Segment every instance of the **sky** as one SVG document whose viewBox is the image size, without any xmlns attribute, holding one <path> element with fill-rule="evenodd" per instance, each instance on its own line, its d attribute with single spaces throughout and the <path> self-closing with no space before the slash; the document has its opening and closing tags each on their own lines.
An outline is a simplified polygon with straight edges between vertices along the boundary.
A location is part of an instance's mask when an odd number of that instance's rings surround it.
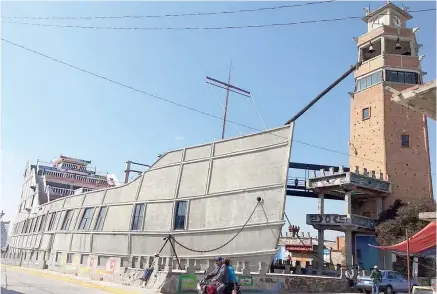
<svg viewBox="0 0 437 294">
<path fill-rule="evenodd" d="M 354 38 L 366 32 L 367 26 L 360 18 L 335 22 L 322 22 L 289 26 L 218 30 L 116 30 L 51 27 L 2 23 L 2 38 L 146 92 L 222 117 L 225 91 L 205 84 L 205 75 L 226 81 L 232 59 L 232 84 L 251 92 L 267 128 L 279 127 L 358 61 Z M 92 161 L 99 171 L 113 173 L 122 181 L 126 159 L 151 165 L 159 154 L 170 150 L 220 139 L 222 121 L 168 103 L 95 77 L 2 42 L 1 115 L 1 207 L 10 221 L 15 218 L 26 161 L 49 161 L 62 154 Z M 374 9 L 384 5 L 385 1 L 372 2 L 338 2 L 245 13 L 182 17 L 60 20 L 7 19 L 20 22 L 66 25 L 124 27 L 204 27 L 282 23 L 365 15 L 363 7 Z M 2 2 L 2 16 L 92 16 L 157 15 L 247 9 L 305 2 L 20 2 Z M 296 121 L 294 139 L 348 154 L 350 93 L 355 88 L 352 74 Z M 414 18 L 408 22 L 411 27 L 421 27 L 416 37 L 423 46 L 420 53 L 427 55 L 422 62 L 426 81 L 436 78 L 436 15 L 433 11 L 413 14 Z M 295 142 L 292 149 L 291 161 L 331 165 L 349 165 L 347 155 L 308 146 Z M 228 118 L 254 128 L 265 129 L 253 104 L 247 97 L 230 94 Z M 305 225 L 305 214 L 317 213 L 317 199 L 287 197 L 286 211 L 292 223 L 301 226 L 301 232 L 316 234 L 312 227 Z M 435 121 L 429 121 L 430 149 L 433 172 L 435 174 L 436 134 Z M 226 138 L 254 132 L 228 123 L 226 131 Z M 342 202 L 326 200 L 325 213 L 344 213 Z M 435 2 L 414 2 L 405 2 L 413 10 L 435 8 Z M 332 240 L 338 233 L 330 231 L 324 235 Z M 303 176 L 303 172 L 291 171 L 290 177 Z"/>
</svg>

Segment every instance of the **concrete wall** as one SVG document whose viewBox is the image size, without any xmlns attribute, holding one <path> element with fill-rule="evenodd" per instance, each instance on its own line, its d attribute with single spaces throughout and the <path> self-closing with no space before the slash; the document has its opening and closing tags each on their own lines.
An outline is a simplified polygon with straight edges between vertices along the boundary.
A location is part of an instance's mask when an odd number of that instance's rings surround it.
<svg viewBox="0 0 437 294">
<path fill-rule="evenodd" d="M 13 249 L 22 249 L 45 250 L 49 255 L 57 252 L 92 253 L 104 256 L 125 256 L 131 258 L 154 255 L 163 245 L 164 239 L 170 232 L 177 241 L 193 250 L 188 250 L 176 244 L 176 253 L 183 258 L 210 258 L 217 255 L 232 256 L 238 259 L 247 256 L 251 262 L 260 261 L 269 263 L 275 254 L 280 230 L 284 222 L 283 218 L 288 168 L 293 130 L 293 125 L 264 132 L 170 152 L 161 157 L 153 166 L 140 177 L 127 184 L 122 186 L 65 197 L 40 206 L 36 213 L 30 216 L 31 219 L 47 214 L 42 232 L 33 231 L 27 234 L 17 233 L 12 236 L 11 245 Z M 187 215 L 185 219 L 185 230 L 173 230 L 175 210 L 177 201 L 187 201 Z M 145 204 L 144 216 L 140 221 L 140 230 L 131 231 L 135 204 Z M 83 217 L 85 208 L 94 208 L 89 230 L 79 230 L 79 225 Z M 101 207 L 107 208 L 102 230 L 94 230 Z M 72 210 L 72 219 L 66 231 L 61 229 L 68 210 Z M 51 213 L 57 213 L 52 232 L 48 232 Z M 170 255 L 170 247 L 166 245 L 161 255 Z M 216 250 L 212 250 L 230 241 L 228 245 Z M 263 198 L 260 205 L 257 201 L 258 197 Z M 248 221 L 247 226 L 241 231 L 242 226 Z M 206 251 L 200 254 L 194 250 Z"/>
<path fill-rule="evenodd" d="M 104 258 L 94 255 L 61 253 L 57 255 L 48 256 L 37 252 L 24 255 L 8 253 L 2 255 L 2 263 L 35 268 L 46 268 L 53 271 L 79 276 L 88 277 L 95 280 L 106 281 L 141 287 L 142 290 L 151 290 L 155 293 L 172 294 L 192 293 L 196 292 L 196 283 L 205 276 L 202 267 L 210 273 L 213 266 L 213 262 L 203 263 L 205 261 L 180 259 L 182 270 L 176 269 L 179 265 L 175 259 L 158 257 L 144 257 L 140 260 L 127 262 L 121 257 L 110 257 Z M 348 279 L 341 277 L 328 277 L 305 275 L 297 275 L 290 273 L 290 269 L 286 268 L 284 273 L 267 273 L 269 267 L 264 263 L 251 264 L 248 262 L 233 263 L 243 293 L 341 293 L 350 292 Z M 147 283 L 140 280 L 144 273 L 144 269 L 151 267 L 155 268 Z M 194 283 L 181 283 L 184 278 L 194 279 Z M 252 267 L 256 269 L 251 271 Z M 151 293 L 145 291 L 143 293 Z"/>
</svg>

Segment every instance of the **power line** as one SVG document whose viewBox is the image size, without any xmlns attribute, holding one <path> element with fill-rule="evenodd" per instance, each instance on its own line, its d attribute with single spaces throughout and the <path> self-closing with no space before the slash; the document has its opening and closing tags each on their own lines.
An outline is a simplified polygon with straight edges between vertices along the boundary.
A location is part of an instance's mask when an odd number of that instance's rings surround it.
<svg viewBox="0 0 437 294">
<path fill-rule="evenodd" d="M 269 7 L 256 8 L 252 9 L 244 9 L 227 11 L 209 12 L 200 12 L 188 13 L 174 14 L 152 15 L 136 15 L 114 16 L 81 16 L 75 17 L 53 16 L 46 17 L 42 16 L 3 16 L 0 18 L 9 19 L 24 19 L 47 20 L 80 20 L 103 19 L 113 19 L 136 18 L 136 19 L 143 18 L 158 18 L 175 17 L 198 16 L 206 16 L 226 14 L 232 14 L 273 10 L 288 8 L 300 7 L 310 5 L 314 5 L 334 2 L 337 0 L 331 0 L 327 1 L 320 1 L 310 2 L 298 4 L 285 5 Z"/>
<path fill-rule="evenodd" d="M 14 24 L 34 26 L 48 27 L 71 28 L 85 29 L 108 30 L 130 30 L 153 31 L 184 31 L 188 30 L 192 31 L 199 30 L 218 30 L 233 29 L 256 28 L 272 27 L 289 26 L 303 24 L 315 23 L 322 22 L 331 22 L 347 20 L 363 18 L 362 17 L 354 16 L 352 17 L 347 17 L 330 19 L 314 20 L 296 22 L 267 24 L 255 25 L 231 26 L 213 27 L 122 27 L 100 26 L 93 26 L 71 25 L 62 25 L 56 24 L 36 23 L 23 22 L 9 21 L 2 21 L 2 23 L 9 24 Z"/>
<path fill-rule="evenodd" d="M 107 81 L 116 84 L 120 86 L 143 94 L 156 99 L 169 103 L 188 110 L 223 121 L 223 118 L 210 113 L 179 103 L 162 97 L 139 89 L 98 74 L 92 72 L 78 67 L 45 54 L 38 52 L 34 50 L 8 40 L 1 38 L 2 41 L 23 49 L 56 62 L 85 73 L 90 75 Z M 307 146 L 324 150 L 339 154 L 357 158 L 368 161 L 378 163 L 384 163 L 379 161 L 378 161 L 367 158 L 361 157 L 344 152 L 339 151 L 305 142 L 299 140 L 293 139 L 293 142 L 302 144 Z M 230 120 L 227 120 L 227 122 L 250 129 L 259 132 L 263 130 Z M 283 138 L 288 139 L 288 138 L 274 134 L 271 135 L 276 136 Z M 416 171 L 416 173 L 428 175 L 422 172 Z M 433 175 L 437 175 L 432 173 L 431 173 Z"/>
<path fill-rule="evenodd" d="M 281 27 L 305 24 L 334 22 L 357 19 L 362 19 L 362 16 L 350 16 L 346 17 L 343 17 L 327 19 L 311 20 L 283 23 L 277 23 L 254 25 L 229 26 L 213 27 L 122 27 L 100 26 L 65 25 L 56 24 L 36 23 L 23 22 L 9 21 L 2 21 L 2 23 L 9 24 L 15 24 L 33 26 L 49 27 L 70 28 L 86 29 L 105 30 L 119 30 L 124 31 L 128 30 L 149 31 L 187 31 L 216 30 L 237 29 L 256 28 L 277 27 Z M 408 12 L 412 13 L 427 12 L 436 10 L 436 8 L 429 8 L 431 9 L 426 9 L 411 11 Z"/>
</svg>

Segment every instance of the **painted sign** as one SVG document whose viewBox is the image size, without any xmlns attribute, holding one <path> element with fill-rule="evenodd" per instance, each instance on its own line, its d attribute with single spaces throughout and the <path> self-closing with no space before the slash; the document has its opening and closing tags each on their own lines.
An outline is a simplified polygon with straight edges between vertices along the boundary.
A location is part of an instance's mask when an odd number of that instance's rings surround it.
<svg viewBox="0 0 437 294">
<path fill-rule="evenodd" d="M 179 278 L 179 290 L 178 292 L 184 291 L 188 291 L 196 289 L 197 285 L 197 279 L 196 275 L 192 274 L 188 274 L 184 275 L 180 275 Z"/>
<path fill-rule="evenodd" d="M 304 246 L 312 246 L 312 238 L 302 237 L 291 237 L 287 238 L 284 238 L 280 241 L 282 241 L 287 245 L 292 245 L 297 246 L 295 245 Z"/>
<path fill-rule="evenodd" d="M 116 260 L 114 258 L 110 258 L 107 263 L 107 270 L 111 272 L 114 272 L 115 270 Z"/>
<path fill-rule="evenodd" d="M 243 286 L 253 286 L 253 277 L 251 276 L 238 276 L 238 282 L 241 286 L 245 287 Z"/>
<path fill-rule="evenodd" d="M 94 269 L 95 265 L 95 256 L 89 256 L 87 261 L 88 265 L 88 266 L 91 270 Z"/>
</svg>

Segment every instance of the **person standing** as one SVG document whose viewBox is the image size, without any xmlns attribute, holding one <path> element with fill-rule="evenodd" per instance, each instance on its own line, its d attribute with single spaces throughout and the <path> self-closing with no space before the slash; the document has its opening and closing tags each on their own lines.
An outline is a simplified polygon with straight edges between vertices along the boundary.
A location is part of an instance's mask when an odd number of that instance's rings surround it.
<svg viewBox="0 0 437 294">
<path fill-rule="evenodd" d="M 382 274 L 379 270 L 377 265 L 375 265 L 374 268 L 371 273 L 370 277 L 373 282 L 372 289 L 372 294 L 379 294 L 379 286 L 382 281 Z"/>
</svg>

